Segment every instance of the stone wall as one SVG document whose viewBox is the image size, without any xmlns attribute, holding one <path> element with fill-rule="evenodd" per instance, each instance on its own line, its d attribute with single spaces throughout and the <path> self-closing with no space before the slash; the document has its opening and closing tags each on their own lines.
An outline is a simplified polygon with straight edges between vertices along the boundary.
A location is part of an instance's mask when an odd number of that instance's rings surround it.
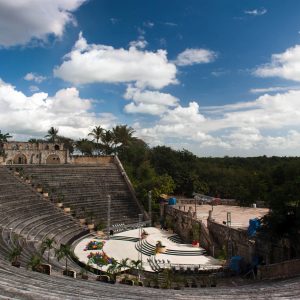
<svg viewBox="0 0 300 300">
<path fill-rule="evenodd" d="M 284 262 L 267 265 L 263 265 L 258 267 L 258 271 L 257 273 L 258 279 L 280 279 L 297 276 L 300 276 L 300 259 L 293 259 L 295 260 L 282 261 Z"/>
<path fill-rule="evenodd" d="M 112 163 L 114 160 L 113 156 L 72 156 L 70 160 L 70 163 L 73 164 L 101 164 L 101 165 L 105 164 Z"/>
<path fill-rule="evenodd" d="M 4 143 L 3 147 L 5 154 L 5 164 L 56 164 L 60 163 L 61 164 L 68 163 L 69 152 L 64 148 L 63 144 L 41 143 L 15 142 L 7 142 L 9 143 Z"/>
<path fill-rule="evenodd" d="M 172 206 L 165 206 L 165 218 L 171 218 L 171 221 L 174 232 L 175 232 L 180 236 L 184 243 L 191 243 L 193 240 L 193 230 L 199 230 L 200 242 L 200 246 L 204 248 L 211 254 L 213 253 L 213 248 L 212 250 L 213 245 L 206 227 L 200 220 L 196 220 L 193 218 L 193 214 L 191 210 L 186 212 L 178 209 Z"/>
<path fill-rule="evenodd" d="M 238 255 L 243 257 L 245 263 L 251 263 L 253 257 L 255 253 L 255 242 L 249 238 L 246 230 L 231 228 L 225 225 L 214 222 L 213 219 L 207 219 L 207 228 L 215 243 L 216 251 L 217 252 L 225 247 L 226 251 L 228 250 L 228 241 L 231 240 L 232 250 L 232 256 Z"/>
</svg>

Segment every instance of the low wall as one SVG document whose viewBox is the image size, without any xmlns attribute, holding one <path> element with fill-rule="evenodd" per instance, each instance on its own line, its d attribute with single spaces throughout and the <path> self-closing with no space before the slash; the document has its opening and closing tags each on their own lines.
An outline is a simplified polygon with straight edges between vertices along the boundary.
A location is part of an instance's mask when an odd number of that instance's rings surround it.
<svg viewBox="0 0 300 300">
<path fill-rule="evenodd" d="M 200 242 L 200 246 L 206 249 L 209 253 L 213 253 L 212 246 L 213 246 L 207 229 L 205 225 L 199 220 L 194 219 L 191 211 L 188 212 L 182 211 L 172 206 L 166 206 L 165 212 L 167 217 L 171 217 L 172 221 L 173 229 L 181 238 L 185 243 L 191 243 L 193 239 L 193 228 L 196 224 L 199 229 Z"/>
<path fill-rule="evenodd" d="M 228 241 L 231 240 L 232 250 L 232 256 L 238 255 L 243 257 L 245 263 L 251 263 L 254 255 L 255 255 L 255 244 L 249 237 L 246 230 L 231 228 L 225 225 L 217 223 L 212 220 L 207 219 L 207 225 L 210 235 L 212 236 L 215 243 L 216 249 L 221 249 L 225 247 L 226 250 L 228 250 Z"/>
<path fill-rule="evenodd" d="M 263 265 L 258 267 L 258 269 L 257 273 L 258 279 L 280 279 L 297 276 L 300 276 L 300 259 L 296 259 L 294 260 L 290 260 L 268 265 Z"/>
<path fill-rule="evenodd" d="M 72 156 L 70 160 L 70 163 L 73 164 L 101 164 L 101 165 L 105 164 L 112 163 L 114 160 L 113 156 Z"/>
</svg>

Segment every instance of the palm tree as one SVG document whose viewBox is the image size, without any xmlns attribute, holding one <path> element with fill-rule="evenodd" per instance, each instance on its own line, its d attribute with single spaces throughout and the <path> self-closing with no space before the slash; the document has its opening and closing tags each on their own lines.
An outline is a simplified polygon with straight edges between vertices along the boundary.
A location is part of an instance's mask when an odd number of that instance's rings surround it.
<svg viewBox="0 0 300 300">
<path fill-rule="evenodd" d="M 133 137 L 132 136 L 135 131 L 134 130 L 132 127 L 125 125 L 118 125 L 112 129 L 112 131 L 114 139 L 115 144 L 119 144 L 121 148 L 122 147 L 126 146 L 125 147 L 129 145 Z"/>
<path fill-rule="evenodd" d="M 130 264 L 128 263 L 129 259 L 130 258 L 124 258 L 123 260 L 122 258 L 118 265 L 118 271 L 122 271 L 122 269 L 125 269 L 130 268 Z"/>
<path fill-rule="evenodd" d="M 41 256 L 37 255 L 38 254 L 33 254 L 30 259 L 30 260 L 27 264 L 27 268 L 31 268 L 32 271 L 36 271 L 39 267 L 40 266 L 42 261 Z"/>
<path fill-rule="evenodd" d="M 0 131 L 0 143 L 3 142 L 7 142 L 9 138 L 13 137 L 8 133 L 4 133 L 6 134 L 1 133 L 1 129 Z"/>
<path fill-rule="evenodd" d="M 48 264 L 50 260 L 50 253 L 51 249 L 55 248 L 54 247 L 53 243 L 54 245 L 55 240 L 50 238 L 46 238 L 46 239 L 42 241 L 41 248 L 41 252 L 43 255 L 45 251 L 48 250 L 47 260 Z"/>
<path fill-rule="evenodd" d="M 19 265 L 19 261 L 18 261 L 21 255 L 23 249 L 21 245 L 18 244 L 12 248 L 8 255 L 8 257 L 9 261 L 13 264 L 11 265 L 17 265 L 15 266 Z"/>
<path fill-rule="evenodd" d="M 103 151 L 104 154 L 108 155 L 114 152 L 114 146 L 115 142 L 114 140 L 114 136 L 112 132 L 113 131 L 107 130 L 103 133 L 102 139 L 101 137 L 102 144 L 101 142 L 101 147 Z"/>
<path fill-rule="evenodd" d="M 51 127 L 48 131 L 46 136 L 45 134 L 45 138 L 48 138 L 48 141 L 54 143 L 55 143 L 58 137 L 58 129 L 57 129 L 53 127 Z"/>
<path fill-rule="evenodd" d="M 115 261 L 114 258 L 111 263 L 107 269 L 107 274 L 108 272 L 112 280 L 116 281 L 116 273 L 118 272 L 119 268 L 119 264 L 116 259 Z"/>
<path fill-rule="evenodd" d="M 95 126 L 95 127 L 88 135 L 88 136 L 92 136 L 93 137 L 93 141 L 96 140 L 96 147 L 98 151 L 98 155 L 100 153 L 99 142 L 101 139 L 104 133 L 104 129 L 100 126 Z"/>
<path fill-rule="evenodd" d="M 79 150 L 82 154 L 83 155 L 92 155 L 94 146 L 92 142 L 90 140 L 86 139 L 79 139 L 76 143 L 75 145 L 78 151 Z"/>
<path fill-rule="evenodd" d="M 55 252 L 55 257 L 56 255 L 58 262 L 61 259 L 65 258 L 65 269 L 67 274 L 68 272 L 68 257 L 72 254 L 71 250 L 70 245 L 67 245 L 61 244 L 59 249 L 56 249 Z"/>
<path fill-rule="evenodd" d="M 131 259 L 130 264 L 131 269 L 142 270 L 143 270 L 142 263 L 142 261 L 140 260 L 132 260 Z"/>
</svg>

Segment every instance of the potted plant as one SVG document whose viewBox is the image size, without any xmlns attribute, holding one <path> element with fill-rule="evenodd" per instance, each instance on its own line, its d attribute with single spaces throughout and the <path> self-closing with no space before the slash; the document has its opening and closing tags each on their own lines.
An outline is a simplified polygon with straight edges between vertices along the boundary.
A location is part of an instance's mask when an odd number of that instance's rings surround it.
<svg viewBox="0 0 300 300">
<path fill-rule="evenodd" d="M 42 272 L 41 263 L 42 261 L 40 256 L 36 254 L 33 254 L 30 259 L 30 260 L 27 264 L 27 268 L 31 268 L 32 271 L 41 272 Z"/>
<path fill-rule="evenodd" d="M 60 208 L 63 206 L 64 195 L 60 194 L 59 194 L 57 198 L 56 206 Z"/>
<path fill-rule="evenodd" d="M 9 253 L 8 258 L 12 265 L 13 266 L 20 268 L 21 264 L 19 261 L 19 259 L 21 255 L 23 249 L 18 243 L 18 245 L 13 247 Z"/>
<path fill-rule="evenodd" d="M 43 191 L 42 185 L 41 184 L 37 184 L 36 189 L 36 190 L 38 193 L 42 193 Z"/>
<path fill-rule="evenodd" d="M 95 226 L 93 218 L 94 217 L 94 213 L 93 212 L 89 212 L 88 215 L 88 225 L 87 225 L 89 230 L 93 230 Z"/>
<path fill-rule="evenodd" d="M 25 182 L 28 184 L 32 183 L 31 182 L 31 177 L 27 175 L 25 178 Z"/>
<path fill-rule="evenodd" d="M 104 227 L 103 224 L 104 223 L 99 222 L 96 226 L 97 235 L 100 236 L 103 234 L 103 231 L 102 231 Z"/>
<path fill-rule="evenodd" d="M 88 265 L 85 265 L 85 266 L 81 268 L 81 273 L 80 271 L 81 277 L 82 279 L 87 280 L 88 280 Z"/>
<path fill-rule="evenodd" d="M 58 261 L 61 259 L 65 258 L 65 270 L 63 271 L 63 275 L 69 276 L 75 278 L 76 278 L 76 272 L 68 269 L 68 257 L 71 256 L 72 252 L 70 246 L 71 245 L 67 245 L 61 244 L 60 247 L 61 248 L 55 249 L 55 255 Z"/>
<path fill-rule="evenodd" d="M 84 216 L 85 214 L 85 208 L 83 207 L 81 207 L 79 214 L 78 213 L 80 224 L 82 225 L 86 223 L 86 220 Z"/>
<path fill-rule="evenodd" d="M 43 197 L 48 198 L 49 196 L 49 192 L 47 190 L 43 190 Z"/>
<path fill-rule="evenodd" d="M 69 206 L 64 206 L 64 208 L 63 208 L 65 213 L 69 214 L 71 211 L 71 207 Z"/>
</svg>

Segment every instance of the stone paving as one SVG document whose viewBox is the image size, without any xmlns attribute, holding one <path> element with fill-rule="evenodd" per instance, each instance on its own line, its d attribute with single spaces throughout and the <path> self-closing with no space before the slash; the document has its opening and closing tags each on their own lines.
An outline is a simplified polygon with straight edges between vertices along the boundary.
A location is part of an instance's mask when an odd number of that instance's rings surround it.
<svg viewBox="0 0 300 300">
<path fill-rule="evenodd" d="M 212 207 L 211 205 L 204 204 L 196 206 L 197 210 L 197 218 L 202 220 L 205 224 L 209 214 L 209 210 L 213 210 L 212 214 L 212 218 L 218 223 L 222 224 L 227 221 L 227 212 L 231 212 L 231 226 L 235 228 L 239 228 L 244 229 L 248 228 L 249 224 L 249 220 L 255 218 L 261 218 L 269 212 L 269 208 L 262 208 L 244 207 L 224 205 L 217 205 Z M 184 205 L 177 205 L 174 207 L 179 208 L 183 211 L 188 211 L 190 207 L 193 213 L 195 210 L 195 206 L 192 204 L 188 204 Z"/>
</svg>

